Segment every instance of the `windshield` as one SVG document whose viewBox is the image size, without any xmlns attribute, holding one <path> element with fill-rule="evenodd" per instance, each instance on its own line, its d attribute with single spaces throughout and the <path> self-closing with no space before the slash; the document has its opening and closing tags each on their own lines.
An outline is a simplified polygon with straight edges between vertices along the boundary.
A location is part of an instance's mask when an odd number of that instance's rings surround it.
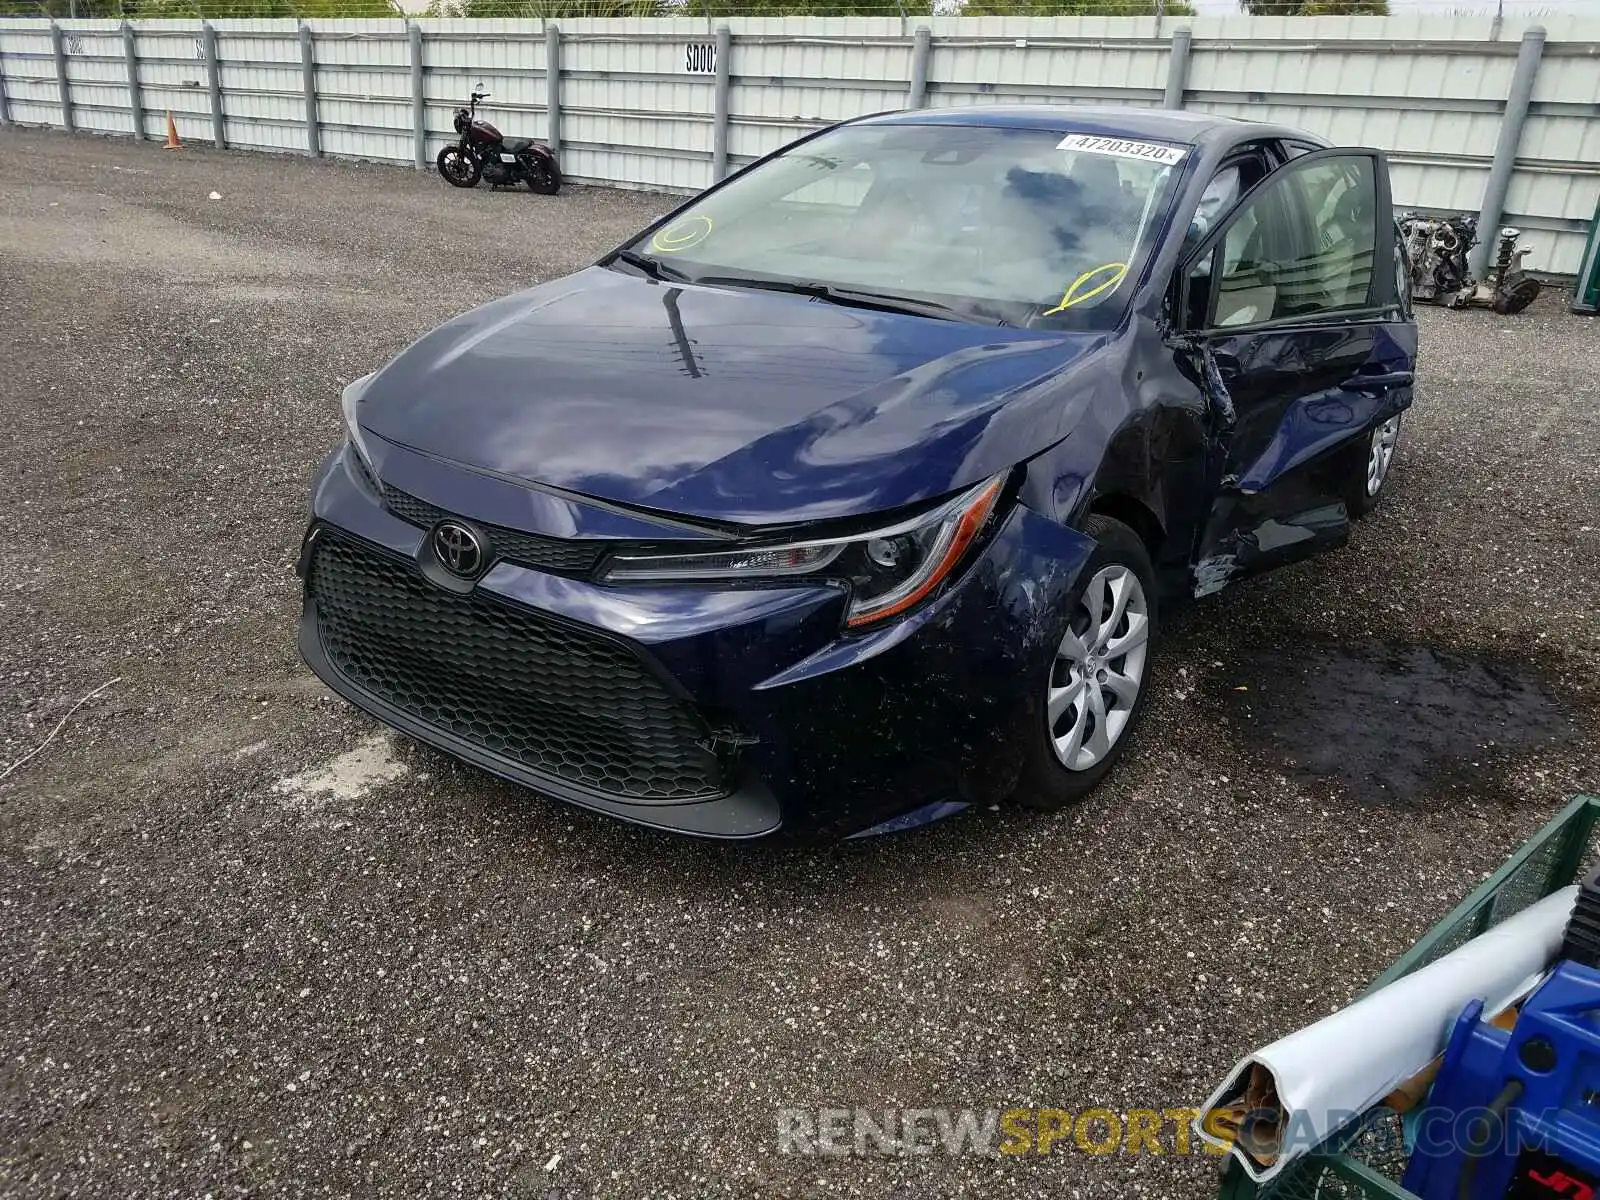
<svg viewBox="0 0 1600 1200">
<path fill-rule="evenodd" d="M 627 247 L 627 258 L 666 277 L 755 286 L 803 285 L 820 299 L 871 304 L 875 299 L 912 301 L 899 307 L 948 317 L 1052 328 L 1108 328 L 1119 319 L 1165 212 L 1186 147 L 1035 129 L 897 123 L 848 125 L 806 141 L 690 205 L 663 226 Z"/>
</svg>

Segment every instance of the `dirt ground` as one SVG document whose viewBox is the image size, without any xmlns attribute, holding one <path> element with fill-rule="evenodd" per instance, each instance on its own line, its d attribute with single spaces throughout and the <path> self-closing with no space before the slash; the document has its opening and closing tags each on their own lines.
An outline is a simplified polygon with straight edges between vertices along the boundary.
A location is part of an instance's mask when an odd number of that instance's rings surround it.
<svg viewBox="0 0 1600 1200">
<path fill-rule="evenodd" d="M 1520 317 L 1424 310 L 1419 399 L 1405 426 L 1388 500 L 1341 551 L 1229 590 L 1169 624 L 1149 717 L 1126 764 L 1088 802 L 1057 818 L 983 810 L 913 834 L 826 850 L 729 847 L 665 838 L 549 803 L 395 739 L 323 690 L 297 660 L 295 556 L 312 468 L 339 437 L 338 389 L 453 312 L 577 267 L 664 208 L 657 195 L 573 188 L 556 197 L 455 191 L 410 170 L 212 152 L 10 129 L 0 141 L 0 771 L 32 750 L 91 689 L 55 740 L 0 782 L 0 1193 L 19 1196 L 869 1197 L 1201 1198 L 1214 1191 L 1215 1163 L 1198 1155 L 949 1155 L 811 1157 L 779 1153 L 780 1108 L 1170 1108 L 1196 1102 L 1240 1053 L 1342 1004 L 1577 791 L 1600 787 L 1600 328 L 1553 297 Z"/>
</svg>

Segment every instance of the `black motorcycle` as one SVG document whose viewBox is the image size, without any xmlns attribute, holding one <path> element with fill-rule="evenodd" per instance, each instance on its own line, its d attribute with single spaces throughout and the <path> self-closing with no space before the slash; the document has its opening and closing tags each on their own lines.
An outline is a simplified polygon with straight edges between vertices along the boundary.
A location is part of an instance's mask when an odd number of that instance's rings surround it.
<svg viewBox="0 0 1600 1200">
<path fill-rule="evenodd" d="M 546 141 L 525 138 L 506 138 L 491 123 L 476 119 L 476 105 L 491 94 L 474 90 L 471 94 L 470 107 L 455 110 L 453 125 L 461 140 L 445 147 L 438 154 L 436 164 L 440 174 L 452 187 L 473 188 L 482 177 L 494 187 L 511 186 L 525 181 L 534 193 L 552 195 L 560 191 L 561 175 L 555 156 Z"/>
</svg>

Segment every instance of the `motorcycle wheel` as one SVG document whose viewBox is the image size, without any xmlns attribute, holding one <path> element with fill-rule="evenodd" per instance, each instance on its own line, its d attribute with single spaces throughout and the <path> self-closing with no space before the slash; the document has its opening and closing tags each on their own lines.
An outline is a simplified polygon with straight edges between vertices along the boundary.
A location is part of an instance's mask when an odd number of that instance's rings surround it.
<svg viewBox="0 0 1600 1200">
<path fill-rule="evenodd" d="M 553 195 L 558 193 L 562 182 L 560 170 L 554 159 L 536 155 L 523 169 L 530 188 L 536 194 Z"/>
<path fill-rule="evenodd" d="M 450 185 L 460 188 L 472 188 L 478 183 L 482 172 L 481 166 L 475 157 L 467 153 L 459 146 L 452 145 L 442 148 L 436 159 L 436 165 L 440 175 Z"/>
</svg>

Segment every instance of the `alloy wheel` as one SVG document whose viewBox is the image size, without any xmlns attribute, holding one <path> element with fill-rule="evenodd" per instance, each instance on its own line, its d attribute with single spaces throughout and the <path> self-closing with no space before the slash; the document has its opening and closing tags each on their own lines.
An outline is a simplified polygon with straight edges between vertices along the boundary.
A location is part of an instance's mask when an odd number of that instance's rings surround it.
<svg viewBox="0 0 1600 1200">
<path fill-rule="evenodd" d="M 1150 626 L 1150 605 L 1139 577 L 1127 566 L 1113 564 L 1098 571 L 1085 587 L 1053 662 L 1047 697 L 1047 717 L 1050 739 L 1058 761 L 1069 771 L 1088 771 L 1105 759 L 1128 726 L 1137 702 L 1145 672 Z"/>
<path fill-rule="evenodd" d="M 464 180 L 470 177 L 472 173 L 472 163 L 464 153 L 458 151 L 443 158 L 442 168 L 454 180 Z"/>
<path fill-rule="evenodd" d="M 1376 496 L 1382 487 L 1392 461 L 1398 438 L 1400 419 L 1398 415 L 1373 429 L 1370 441 L 1366 483 L 1366 490 L 1369 497 Z"/>
</svg>

